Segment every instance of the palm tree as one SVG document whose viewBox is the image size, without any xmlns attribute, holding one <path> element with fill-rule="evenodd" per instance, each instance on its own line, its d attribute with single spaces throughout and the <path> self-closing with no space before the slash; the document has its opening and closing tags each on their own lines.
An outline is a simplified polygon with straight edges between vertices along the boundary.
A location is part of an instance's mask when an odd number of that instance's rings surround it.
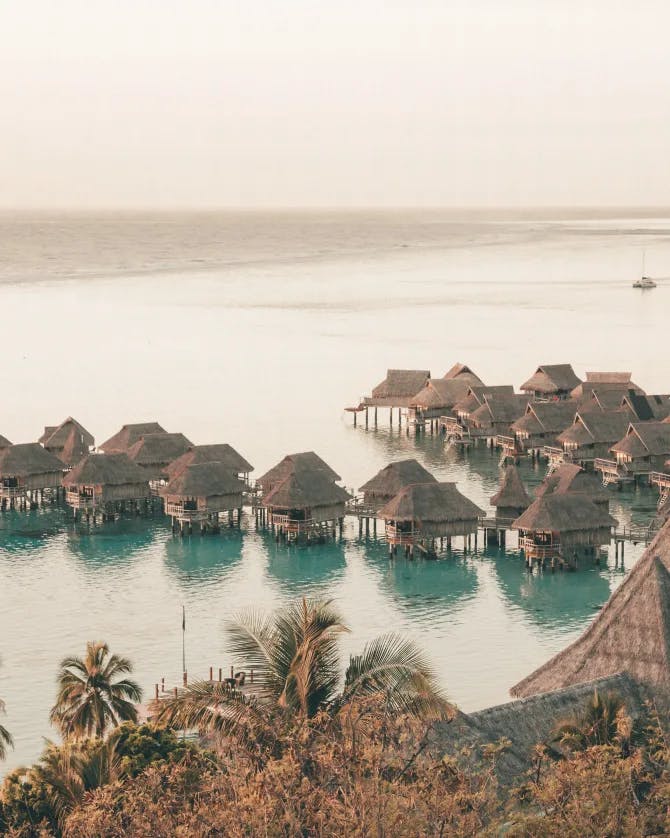
<svg viewBox="0 0 670 838">
<path fill-rule="evenodd" d="M 13 747 L 13 740 L 11 735 L 4 726 L 0 725 L 0 760 L 5 758 L 6 756 L 7 747 Z M 0 700 L 0 713 L 4 713 L 5 711 L 4 701 Z"/>
<path fill-rule="evenodd" d="M 445 716 L 449 706 L 440 693 L 432 670 L 414 644 L 393 634 L 385 635 L 367 644 L 361 655 L 350 657 L 341 691 L 341 661 L 338 649 L 339 636 L 349 630 L 330 602 L 303 599 L 268 617 L 249 611 L 226 625 L 231 651 L 244 668 L 254 671 L 254 689 L 247 694 L 223 684 L 201 681 L 179 691 L 176 697 L 161 701 L 157 711 L 157 722 L 182 729 L 194 728 L 231 734 L 256 743 L 260 735 L 272 739 L 273 715 L 277 713 L 299 722 L 309 719 L 322 711 L 350 718 L 352 707 L 356 704 L 358 720 L 363 705 L 387 712 L 407 713 L 419 716 Z"/>
<path fill-rule="evenodd" d="M 585 750 L 593 745 L 606 745 L 621 740 L 622 726 L 622 713 L 625 705 L 619 696 L 610 693 L 603 695 L 596 689 L 584 708 L 572 718 L 560 724 L 556 727 L 552 741 L 564 746 L 573 751 Z"/>
<path fill-rule="evenodd" d="M 130 679 L 117 677 L 132 672 L 132 664 L 125 658 L 110 654 L 107 644 L 100 642 L 88 642 L 84 658 L 68 657 L 61 662 L 58 679 L 59 689 L 55 705 L 51 711 L 50 718 L 66 739 L 79 739 L 93 737 L 102 737 L 109 728 L 118 726 L 123 721 L 137 722 L 137 711 L 133 703 L 141 700 L 142 691 L 138 684 Z"/>
</svg>

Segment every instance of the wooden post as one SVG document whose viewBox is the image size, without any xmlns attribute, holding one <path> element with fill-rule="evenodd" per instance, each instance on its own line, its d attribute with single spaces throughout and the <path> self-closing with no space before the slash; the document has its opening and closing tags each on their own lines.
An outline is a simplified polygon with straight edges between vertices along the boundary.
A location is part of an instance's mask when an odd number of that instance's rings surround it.
<svg viewBox="0 0 670 838">
<path fill-rule="evenodd" d="M 210 666 L 209 671 L 209 680 L 210 682 L 213 681 L 213 668 L 214 667 Z"/>
<path fill-rule="evenodd" d="M 220 684 L 222 681 L 222 669 L 223 668 L 219 667 L 218 672 L 218 680 Z"/>
<path fill-rule="evenodd" d="M 188 684 L 188 676 L 186 671 L 184 672 L 183 673 L 183 685 L 185 688 Z"/>
<path fill-rule="evenodd" d="M 155 700 L 158 700 L 159 698 L 159 686 L 157 682 L 155 685 Z"/>
</svg>

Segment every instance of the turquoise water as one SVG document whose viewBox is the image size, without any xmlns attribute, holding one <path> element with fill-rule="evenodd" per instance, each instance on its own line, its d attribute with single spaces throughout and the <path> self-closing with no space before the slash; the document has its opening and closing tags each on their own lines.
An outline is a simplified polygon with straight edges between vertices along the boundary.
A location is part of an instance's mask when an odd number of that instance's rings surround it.
<svg viewBox="0 0 670 838">
<path fill-rule="evenodd" d="M 457 223 L 449 213 L 274 216 L 124 217 L 0 219 L 4 248 L 0 261 L 0 302 L 3 314 L 1 434 L 16 442 L 36 440 L 43 428 L 73 414 L 102 442 L 125 422 L 157 420 L 169 431 L 182 431 L 196 443 L 231 442 L 262 473 L 288 452 L 315 449 L 342 475 L 345 486 L 357 487 L 392 459 L 413 456 L 485 508 L 498 483 L 497 457 L 481 447 L 467 456 L 444 449 L 440 437 L 416 439 L 389 427 L 382 411 L 378 430 L 354 429 L 343 409 L 383 378 L 387 367 L 426 367 L 439 376 L 456 361 L 469 363 L 487 383 L 521 383 L 539 363 L 572 361 L 579 375 L 588 369 L 628 369 L 648 392 L 670 391 L 670 360 L 648 336 L 667 330 L 668 283 L 646 296 L 631 290 L 644 245 L 650 274 L 670 273 L 670 223 L 667 218 L 466 220 Z M 82 652 L 87 639 L 103 639 L 134 662 L 136 676 L 149 694 L 157 680 L 178 684 L 181 668 L 181 606 L 186 606 L 186 658 L 192 678 L 230 664 L 223 628 L 226 619 L 245 607 L 271 609 L 301 594 L 333 597 L 353 631 L 343 639 L 343 651 L 358 651 L 367 640 L 387 630 L 402 631 L 424 647 L 450 697 L 467 710 L 506 700 L 509 687 L 580 633 L 624 575 L 612 562 L 570 573 L 528 577 L 510 541 L 507 554 L 491 550 L 432 562 L 389 560 L 384 543 L 358 539 L 357 525 L 348 521 L 342 543 L 306 548 L 281 548 L 247 516 L 240 531 L 225 531 L 220 537 L 175 539 L 161 519 L 121 521 L 89 532 L 74 530 L 60 510 L 0 516 L 0 695 L 7 703 L 6 723 L 17 743 L 3 769 L 35 759 L 46 736 L 58 662 L 65 655 Z M 656 500 L 651 491 L 612 493 L 612 513 L 623 523 L 649 521 Z M 523 476 L 532 487 L 544 474 L 526 462 Z M 639 558 L 643 546 L 626 545 L 626 568 Z"/>
</svg>

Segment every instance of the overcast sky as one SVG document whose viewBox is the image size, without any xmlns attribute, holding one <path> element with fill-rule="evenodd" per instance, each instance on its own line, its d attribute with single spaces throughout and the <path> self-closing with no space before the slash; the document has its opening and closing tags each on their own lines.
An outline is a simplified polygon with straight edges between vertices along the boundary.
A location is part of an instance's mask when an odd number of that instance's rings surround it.
<svg viewBox="0 0 670 838">
<path fill-rule="evenodd" d="M 670 4 L 665 0 L 434 0 L 180 0 L 0 0 L 0 207 L 136 207 L 454 205 L 670 205 Z"/>
</svg>

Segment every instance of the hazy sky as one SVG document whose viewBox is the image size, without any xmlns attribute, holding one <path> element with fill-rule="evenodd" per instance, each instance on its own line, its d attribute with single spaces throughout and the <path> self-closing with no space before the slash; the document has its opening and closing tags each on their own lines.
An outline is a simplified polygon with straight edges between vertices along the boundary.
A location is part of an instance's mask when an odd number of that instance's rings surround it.
<svg viewBox="0 0 670 838">
<path fill-rule="evenodd" d="M 670 204 L 670 4 L 665 0 L 435 0 L 236 0 L 0 0 L 0 207 L 219 206 Z"/>
</svg>

